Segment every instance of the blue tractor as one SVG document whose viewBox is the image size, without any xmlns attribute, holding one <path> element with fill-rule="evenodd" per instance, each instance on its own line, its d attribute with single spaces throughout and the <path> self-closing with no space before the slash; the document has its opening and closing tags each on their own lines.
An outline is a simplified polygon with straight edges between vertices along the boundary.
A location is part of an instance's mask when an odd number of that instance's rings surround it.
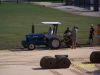
<svg viewBox="0 0 100 75">
<path fill-rule="evenodd" d="M 43 24 L 52 24 L 54 26 L 53 31 L 53 35 L 50 36 L 42 34 L 37 34 L 31 33 L 33 34 L 27 34 L 26 36 L 26 40 L 24 40 L 23 39 L 22 44 L 24 48 L 28 48 L 30 50 L 34 50 L 37 44 L 38 45 L 44 45 L 50 47 L 52 49 L 59 49 L 61 45 L 61 41 L 62 41 L 60 37 L 60 36 L 57 35 L 57 29 L 59 24 L 62 24 L 59 22 L 40 22 Z"/>
</svg>

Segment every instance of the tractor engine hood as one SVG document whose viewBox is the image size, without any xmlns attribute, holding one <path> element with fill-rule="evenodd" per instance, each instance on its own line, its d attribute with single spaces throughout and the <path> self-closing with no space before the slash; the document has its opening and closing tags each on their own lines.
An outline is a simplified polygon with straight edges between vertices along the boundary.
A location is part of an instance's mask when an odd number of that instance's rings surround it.
<svg viewBox="0 0 100 75">
<path fill-rule="evenodd" d="M 39 34 L 28 34 L 27 33 L 26 38 L 43 38 L 45 36 L 41 33 Z"/>
</svg>

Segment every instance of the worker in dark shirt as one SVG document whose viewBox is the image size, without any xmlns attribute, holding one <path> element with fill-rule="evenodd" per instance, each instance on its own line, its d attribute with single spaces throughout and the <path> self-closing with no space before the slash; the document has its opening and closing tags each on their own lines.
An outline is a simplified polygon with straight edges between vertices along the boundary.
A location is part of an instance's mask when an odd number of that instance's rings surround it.
<svg viewBox="0 0 100 75">
<path fill-rule="evenodd" d="M 67 29 L 64 33 L 66 35 L 70 35 L 71 33 L 70 29 L 69 28 L 68 26 Z"/>
<path fill-rule="evenodd" d="M 91 26 L 89 36 L 89 43 L 92 44 L 93 44 L 94 34 L 94 28 L 92 23 Z"/>
</svg>

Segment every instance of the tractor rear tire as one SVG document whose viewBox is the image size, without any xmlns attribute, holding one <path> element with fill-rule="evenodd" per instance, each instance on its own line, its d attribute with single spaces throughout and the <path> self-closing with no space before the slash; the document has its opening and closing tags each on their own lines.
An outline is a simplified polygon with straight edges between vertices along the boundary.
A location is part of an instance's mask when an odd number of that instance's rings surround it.
<svg viewBox="0 0 100 75">
<path fill-rule="evenodd" d="M 56 68 L 56 59 L 50 56 L 44 56 L 40 61 L 40 66 L 44 69 L 52 69 Z"/>
<path fill-rule="evenodd" d="M 28 45 L 28 50 L 34 50 L 36 46 L 35 44 L 31 43 L 29 44 Z"/>
<path fill-rule="evenodd" d="M 52 49 L 59 49 L 61 45 L 61 41 L 57 38 L 53 37 L 54 38 L 50 38 L 49 43 L 49 47 Z"/>
<path fill-rule="evenodd" d="M 60 57 L 56 57 L 56 67 L 59 68 L 69 68 L 71 63 L 69 59 L 65 56 L 58 56 Z"/>
<path fill-rule="evenodd" d="M 95 51 L 91 53 L 90 57 L 90 61 L 93 63 L 100 63 L 100 51 Z"/>
</svg>

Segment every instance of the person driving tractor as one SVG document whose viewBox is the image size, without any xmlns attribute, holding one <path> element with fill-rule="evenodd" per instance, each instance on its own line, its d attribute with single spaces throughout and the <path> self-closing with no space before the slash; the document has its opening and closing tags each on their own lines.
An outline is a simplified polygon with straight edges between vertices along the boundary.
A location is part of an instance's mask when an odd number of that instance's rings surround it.
<svg viewBox="0 0 100 75">
<path fill-rule="evenodd" d="M 53 34 L 53 31 L 51 27 L 49 27 L 48 34 L 49 36 Z"/>
</svg>

